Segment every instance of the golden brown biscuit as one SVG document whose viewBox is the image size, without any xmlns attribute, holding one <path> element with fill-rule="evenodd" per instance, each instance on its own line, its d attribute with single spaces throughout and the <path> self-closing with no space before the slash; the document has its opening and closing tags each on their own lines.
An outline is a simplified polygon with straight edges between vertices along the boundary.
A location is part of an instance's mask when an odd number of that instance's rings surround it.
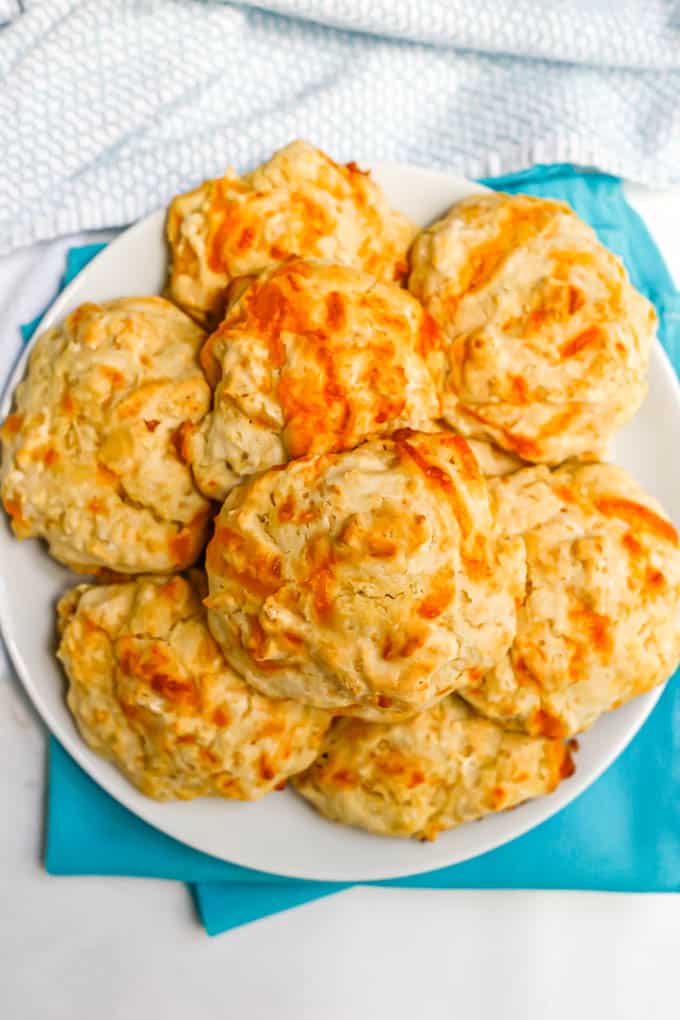
<svg viewBox="0 0 680 1020">
<path fill-rule="evenodd" d="M 488 439 L 532 462 L 559 463 L 572 456 L 600 454 L 617 428 L 634 415 L 645 395 L 647 360 L 657 318 L 651 305 L 630 284 L 621 261 L 599 244 L 593 231 L 563 203 L 520 195 L 487 194 L 461 201 L 444 218 L 420 234 L 413 247 L 410 289 L 441 324 L 449 340 L 442 404 L 443 418 L 465 435 Z"/>
<path fill-rule="evenodd" d="M 680 551 L 676 532 L 659 507 L 622 469 L 610 464 L 579 465 L 572 462 L 552 473 L 545 467 L 527 469 L 490 483 L 500 526 L 509 534 L 523 533 L 527 555 L 527 595 L 518 615 L 517 633 L 509 654 L 477 684 L 460 692 L 480 711 L 503 724 L 535 734 L 565 737 L 589 728 L 600 715 L 665 681 L 680 662 Z"/>
<path fill-rule="evenodd" d="M 306 142 L 296 141 L 275 153 L 272 159 L 241 179 L 230 170 L 224 178 L 207 181 L 193 191 L 176 197 L 168 208 L 167 233 L 171 260 L 169 296 L 200 323 L 215 327 L 223 314 L 226 286 L 236 277 L 249 274 L 293 256 L 320 258 L 351 265 L 383 280 L 400 280 L 407 271 L 406 253 L 417 229 L 401 214 L 390 207 L 381 189 L 352 162 L 343 167 Z"/>
<path fill-rule="evenodd" d="M 269 699 L 253 690 L 229 669 L 207 627 L 201 596 L 205 594 L 205 580 L 195 571 L 190 580 L 178 575 L 168 578 L 144 577 L 124 583 L 105 586 L 81 585 L 66 594 L 59 604 L 60 645 L 58 653 L 69 679 L 68 703 L 82 735 L 92 749 L 112 761 L 143 794 L 159 799 L 187 799 L 208 794 L 243 800 L 256 800 L 311 763 L 331 719 L 327 713 L 289 701 Z"/>
<path fill-rule="evenodd" d="M 434 320 L 410 294 L 394 285 L 377 283 L 373 277 L 356 269 L 315 261 L 296 260 L 268 270 L 247 286 L 202 350 L 201 361 L 215 391 L 212 412 L 185 434 L 183 448 L 200 489 L 210 498 L 223 500 L 233 486 L 247 476 L 296 457 L 351 448 L 367 438 L 385 434 L 403 426 L 433 430 L 440 406 L 428 363 L 441 356 L 441 334 Z"/>
<path fill-rule="evenodd" d="M 464 438 L 449 433 L 427 434 L 403 430 L 390 439 L 370 441 L 350 452 L 305 458 L 267 472 L 233 490 L 221 510 L 207 554 L 209 623 L 230 664 L 252 684 L 271 696 L 286 696 L 334 710 L 373 719 L 400 718 L 427 707 L 470 680 L 467 671 L 481 671 L 501 658 L 514 636 L 516 602 L 523 592 L 524 570 L 522 540 L 496 538 L 484 480 Z"/>
<path fill-rule="evenodd" d="M 32 352 L 26 377 L 16 389 L 14 410 L 2 426 L 3 451 L 0 492 L 17 537 L 41 536 L 47 540 L 51 555 L 80 572 L 96 572 L 104 568 L 126 573 L 142 571 L 161 572 L 184 568 L 197 558 L 206 538 L 211 505 L 195 488 L 190 470 L 179 457 L 175 441 L 181 427 L 199 421 L 210 407 L 210 390 L 197 360 L 204 334 L 188 317 L 162 298 L 145 297 L 82 305 L 60 324 L 40 337 Z"/>
<path fill-rule="evenodd" d="M 487 478 L 493 478 L 507 475 L 526 467 L 528 465 L 518 457 L 486 441 L 466 437 L 467 442 L 475 457 L 482 473 Z"/>
<path fill-rule="evenodd" d="M 474 714 L 454 695 L 409 720 L 388 725 L 351 719 L 336 720 L 327 734 L 320 755 L 308 770 L 294 779 L 295 788 L 325 817 L 383 835 L 434 839 L 439 832 L 553 791 L 574 770 L 568 748 L 562 742 L 505 732 L 501 727 Z"/>
</svg>

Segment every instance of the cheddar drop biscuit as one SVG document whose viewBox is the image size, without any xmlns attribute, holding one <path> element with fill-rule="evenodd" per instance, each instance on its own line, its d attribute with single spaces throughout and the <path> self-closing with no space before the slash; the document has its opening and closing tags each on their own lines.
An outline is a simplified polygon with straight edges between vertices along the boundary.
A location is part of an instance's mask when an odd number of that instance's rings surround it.
<svg viewBox="0 0 680 1020">
<path fill-rule="evenodd" d="M 504 476 L 526 467 L 526 463 L 516 456 L 486 441 L 467 437 L 467 441 L 477 461 L 483 475 L 488 479 Z"/>
<path fill-rule="evenodd" d="M 416 229 L 403 215 L 391 209 L 381 189 L 352 162 L 342 167 L 305 141 L 295 141 L 276 153 L 272 159 L 241 179 L 229 171 L 224 178 L 206 181 L 195 190 L 176 197 L 170 205 L 166 224 L 171 263 L 168 296 L 202 324 L 215 327 L 223 314 L 226 288 L 232 279 L 294 256 L 319 258 L 349 264 L 384 280 L 401 280 L 407 269 L 406 253 Z"/>
<path fill-rule="evenodd" d="M 469 681 L 468 670 L 483 671 L 502 657 L 514 636 L 516 603 L 523 590 L 524 568 L 522 540 L 496 537 L 484 479 L 465 440 L 456 435 L 415 433 L 404 429 L 390 439 L 369 441 L 351 452 L 304 458 L 259 476 L 233 490 L 221 510 L 207 554 L 209 623 L 231 666 L 264 693 L 368 718 L 400 718 L 425 708 Z"/>
<path fill-rule="evenodd" d="M 602 713 L 615 708 L 667 679 L 680 662 L 680 552 L 677 533 L 658 505 L 622 469 L 609 464 L 578 465 L 572 462 L 552 473 L 546 467 L 530 468 L 490 482 L 500 527 L 508 533 L 523 532 L 527 561 L 527 595 L 518 613 L 517 634 L 508 655 L 462 695 L 481 712 L 505 725 L 534 734 L 566 737 L 589 728 Z"/>
<path fill-rule="evenodd" d="M 434 839 L 439 832 L 553 791 L 562 779 L 574 772 L 568 749 L 562 742 L 506 732 L 501 727 L 472 713 L 455 695 L 407 721 L 391 724 L 371 723 L 350 718 L 334 722 L 323 743 L 321 753 L 312 766 L 293 781 L 296 788 L 324 817 L 383 835 Z"/>
<path fill-rule="evenodd" d="M 249 283 L 229 310 L 221 326 L 207 341 L 201 353 L 202 365 L 215 388 L 212 412 L 185 434 L 183 448 L 201 492 L 212 498 L 223 500 L 231 488 L 247 476 L 303 455 L 352 448 L 365 439 L 387 433 L 398 427 L 433 428 L 440 408 L 433 376 L 441 353 L 441 335 L 435 322 L 409 293 L 394 285 L 377 283 L 373 277 L 356 269 L 315 261 L 295 260 L 283 266 L 271 268 Z"/>
<path fill-rule="evenodd" d="M 58 653 L 69 679 L 68 703 L 84 739 L 94 751 L 114 762 L 130 781 L 146 795 L 160 800 L 214 795 L 243 800 L 258 799 L 312 762 L 331 719 L 325 712 L 284 700 L 272 700 L 251 689 L 228 668 L 207 627 L 201 600 L 204 582 L 196 573 L 189 580 L 177 575 L 169 578 L 142 577 L 130 582 L 96 587 L 82 584 L 64 596 L 59 605 L 60 644 Z"/>
<path fill-rule="evenodd" d="M 0 475 L 0 493 L 17 537 L 45 537 L 52 556 L 79 572 L 96 572 L 106 567 L 118 572 L 165 572 L 191 565 L 203 549 L 210 515 L 208 501 L 196 490 L 189 467 L 179 457 L 176 440 L 182 426 L 198 422 L 210 407 L 210 391 L 197 359 L 204 334 L 186 315 L 159 297 L 121 299 L 100 305 L 85 304 L 39 338 L 32 353 L 26 376 L 15 393 L 15 408 L 2 426 L 3 454 Z"/>
<path fill-rule="evenodd" d="M 636 412 L 645 394 L 648 356 L 657 318 L 651 305 L 631 285 L 621 262 L 598 242 L 593 231 L 563 203 L 521 195 L 486 194 L 465 200 L 419 236 L 413 247 L 409 287 L 442 326 L 448 338 L 448 354 L 441 406 L 445 420 L 466 435 L 488 439 L 531 462 L 559 463 L 574 456 L 590 457 L 603 451 L 614 432 Z"/>
</svg>

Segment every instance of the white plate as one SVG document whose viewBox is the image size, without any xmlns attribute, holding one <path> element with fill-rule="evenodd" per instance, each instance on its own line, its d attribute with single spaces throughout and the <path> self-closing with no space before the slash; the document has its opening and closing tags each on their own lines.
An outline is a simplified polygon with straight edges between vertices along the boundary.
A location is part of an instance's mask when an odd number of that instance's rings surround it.
<svg viewBox="0 0 680 1020">
<path fill-rule="evenodd" d="M 469 859 L 512 840 L 553 815 L 586 789 L 620 754 L 647 717 L 662 692 L 657 689 L 600 720 L 580 741 L 576 774 L 551 795 L 443 834 L 432 844 L 379 837 L 325 821 L 291 792 L 275 793 L 254 805 L 211 799 L 159 804 L 141 795 L 110 765 L 91 752 L 80 738 L 64 703 L 64 679 L 54 655 L 54 605 L 59 595 L 76 579 L 50 559 L 39 541 L 14 541 L 4 516 L 0 528 L 0 623 L 14 665 L 30 697 L 56 737 L 92 778 L 130 810 L 169 835 L 200 850 L 244 866 L 293 877 L 330 881 L 367 881 L 416 874 Z M 675 522 L 680 521 L 680 489 L 677 470 L 677 437 L 680 433 L 680 387 L 663 350 L 657 342 L 652 352 L 648 396 L 639 414 L 617 437 L 614 457 L 660 500 Z M 162 234 L 164 214 L 159 211 L 128 230 L 103 251 L 60 296 L 43 320 L 38 332 L 48 328 L 85 300 L 98 301 L 121 296 L 159 293 L 165 280 L 166 255 Z M 484 189 L 464 180 L 408 166 L 381 164 L 373 170 L 394 205 L 424 225 L 462 197 Z M 0 410 L 0 419 L 8 412 L 11 392 L 25 370 L 25 355 L 10 378 Z"/>
</svg>

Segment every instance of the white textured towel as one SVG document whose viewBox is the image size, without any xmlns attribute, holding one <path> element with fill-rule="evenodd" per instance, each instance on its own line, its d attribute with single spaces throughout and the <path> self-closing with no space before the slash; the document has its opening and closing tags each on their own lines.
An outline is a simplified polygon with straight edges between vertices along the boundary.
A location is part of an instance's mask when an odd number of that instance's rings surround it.
<svg viewBox="0 0 680 1020">
<path fill-rule="evenodd" d="M 18 0 L 0 0 L 0 27 L 1 27 L 18 16 L 21 12 L 21 8 Z"/>
<path fill-rule="evenodd" d="M 307 137 L 339 159 L 391 158 L 451 169 L 472 177 L 515 170 L 537 162 L 571 161 L 658 186 L 680 181 L 680 15 L 675 0 L 387 0 L 274 0 L 236 5 L 205 0 L 0 0 L 0 73 L 0 252 L 73 231 L 127 223 L 166 202 L 172 194 L 232 165 L 243 170 L 296 136 Z"/>
</svg>

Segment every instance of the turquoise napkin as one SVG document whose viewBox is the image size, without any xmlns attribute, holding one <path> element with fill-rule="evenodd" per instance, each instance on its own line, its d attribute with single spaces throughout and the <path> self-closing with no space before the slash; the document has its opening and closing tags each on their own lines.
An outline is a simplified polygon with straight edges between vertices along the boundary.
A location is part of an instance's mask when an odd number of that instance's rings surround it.
<svg viewBox="0 0 680 1020">
<path fill-rule="evenodd" d="M 521 888 L 632 891 L 678 891 L 680 887 L 680 687 L 672 682 L 636 739 L 602 777 L 565 810 L 526 835 L 501 848 L 465 863 L 419 876 L 370 884 L 419 888 Z M 174 879 L 190 883 L 202 921 L 211 935 L 338 891 L 344 884 L 297 881 L 242 868 L 185 847 L 143 822 L 107 795 L 70 758 L 55 739 L 51 738 L 45 867 L 51 874 L 107 874 Z M 485 181 L 493 187 L 566 199 L 597 230 L 603 242 L 623 257 L 635 285 L 650 297 L 660 314 L 660 339 L 680 371 L 680 299 L 658 251 L 641 220 L 624 199 L 620 181 L 600 174 L 583 174 L 563 165 L 539 167 L 514 176 Z M 90 246 L 69 252 L 64 285 L 99 251 L 101 246 Z M 37 323 L 30 324 L 23 332 L 27 338 Z"/>
</svg>

